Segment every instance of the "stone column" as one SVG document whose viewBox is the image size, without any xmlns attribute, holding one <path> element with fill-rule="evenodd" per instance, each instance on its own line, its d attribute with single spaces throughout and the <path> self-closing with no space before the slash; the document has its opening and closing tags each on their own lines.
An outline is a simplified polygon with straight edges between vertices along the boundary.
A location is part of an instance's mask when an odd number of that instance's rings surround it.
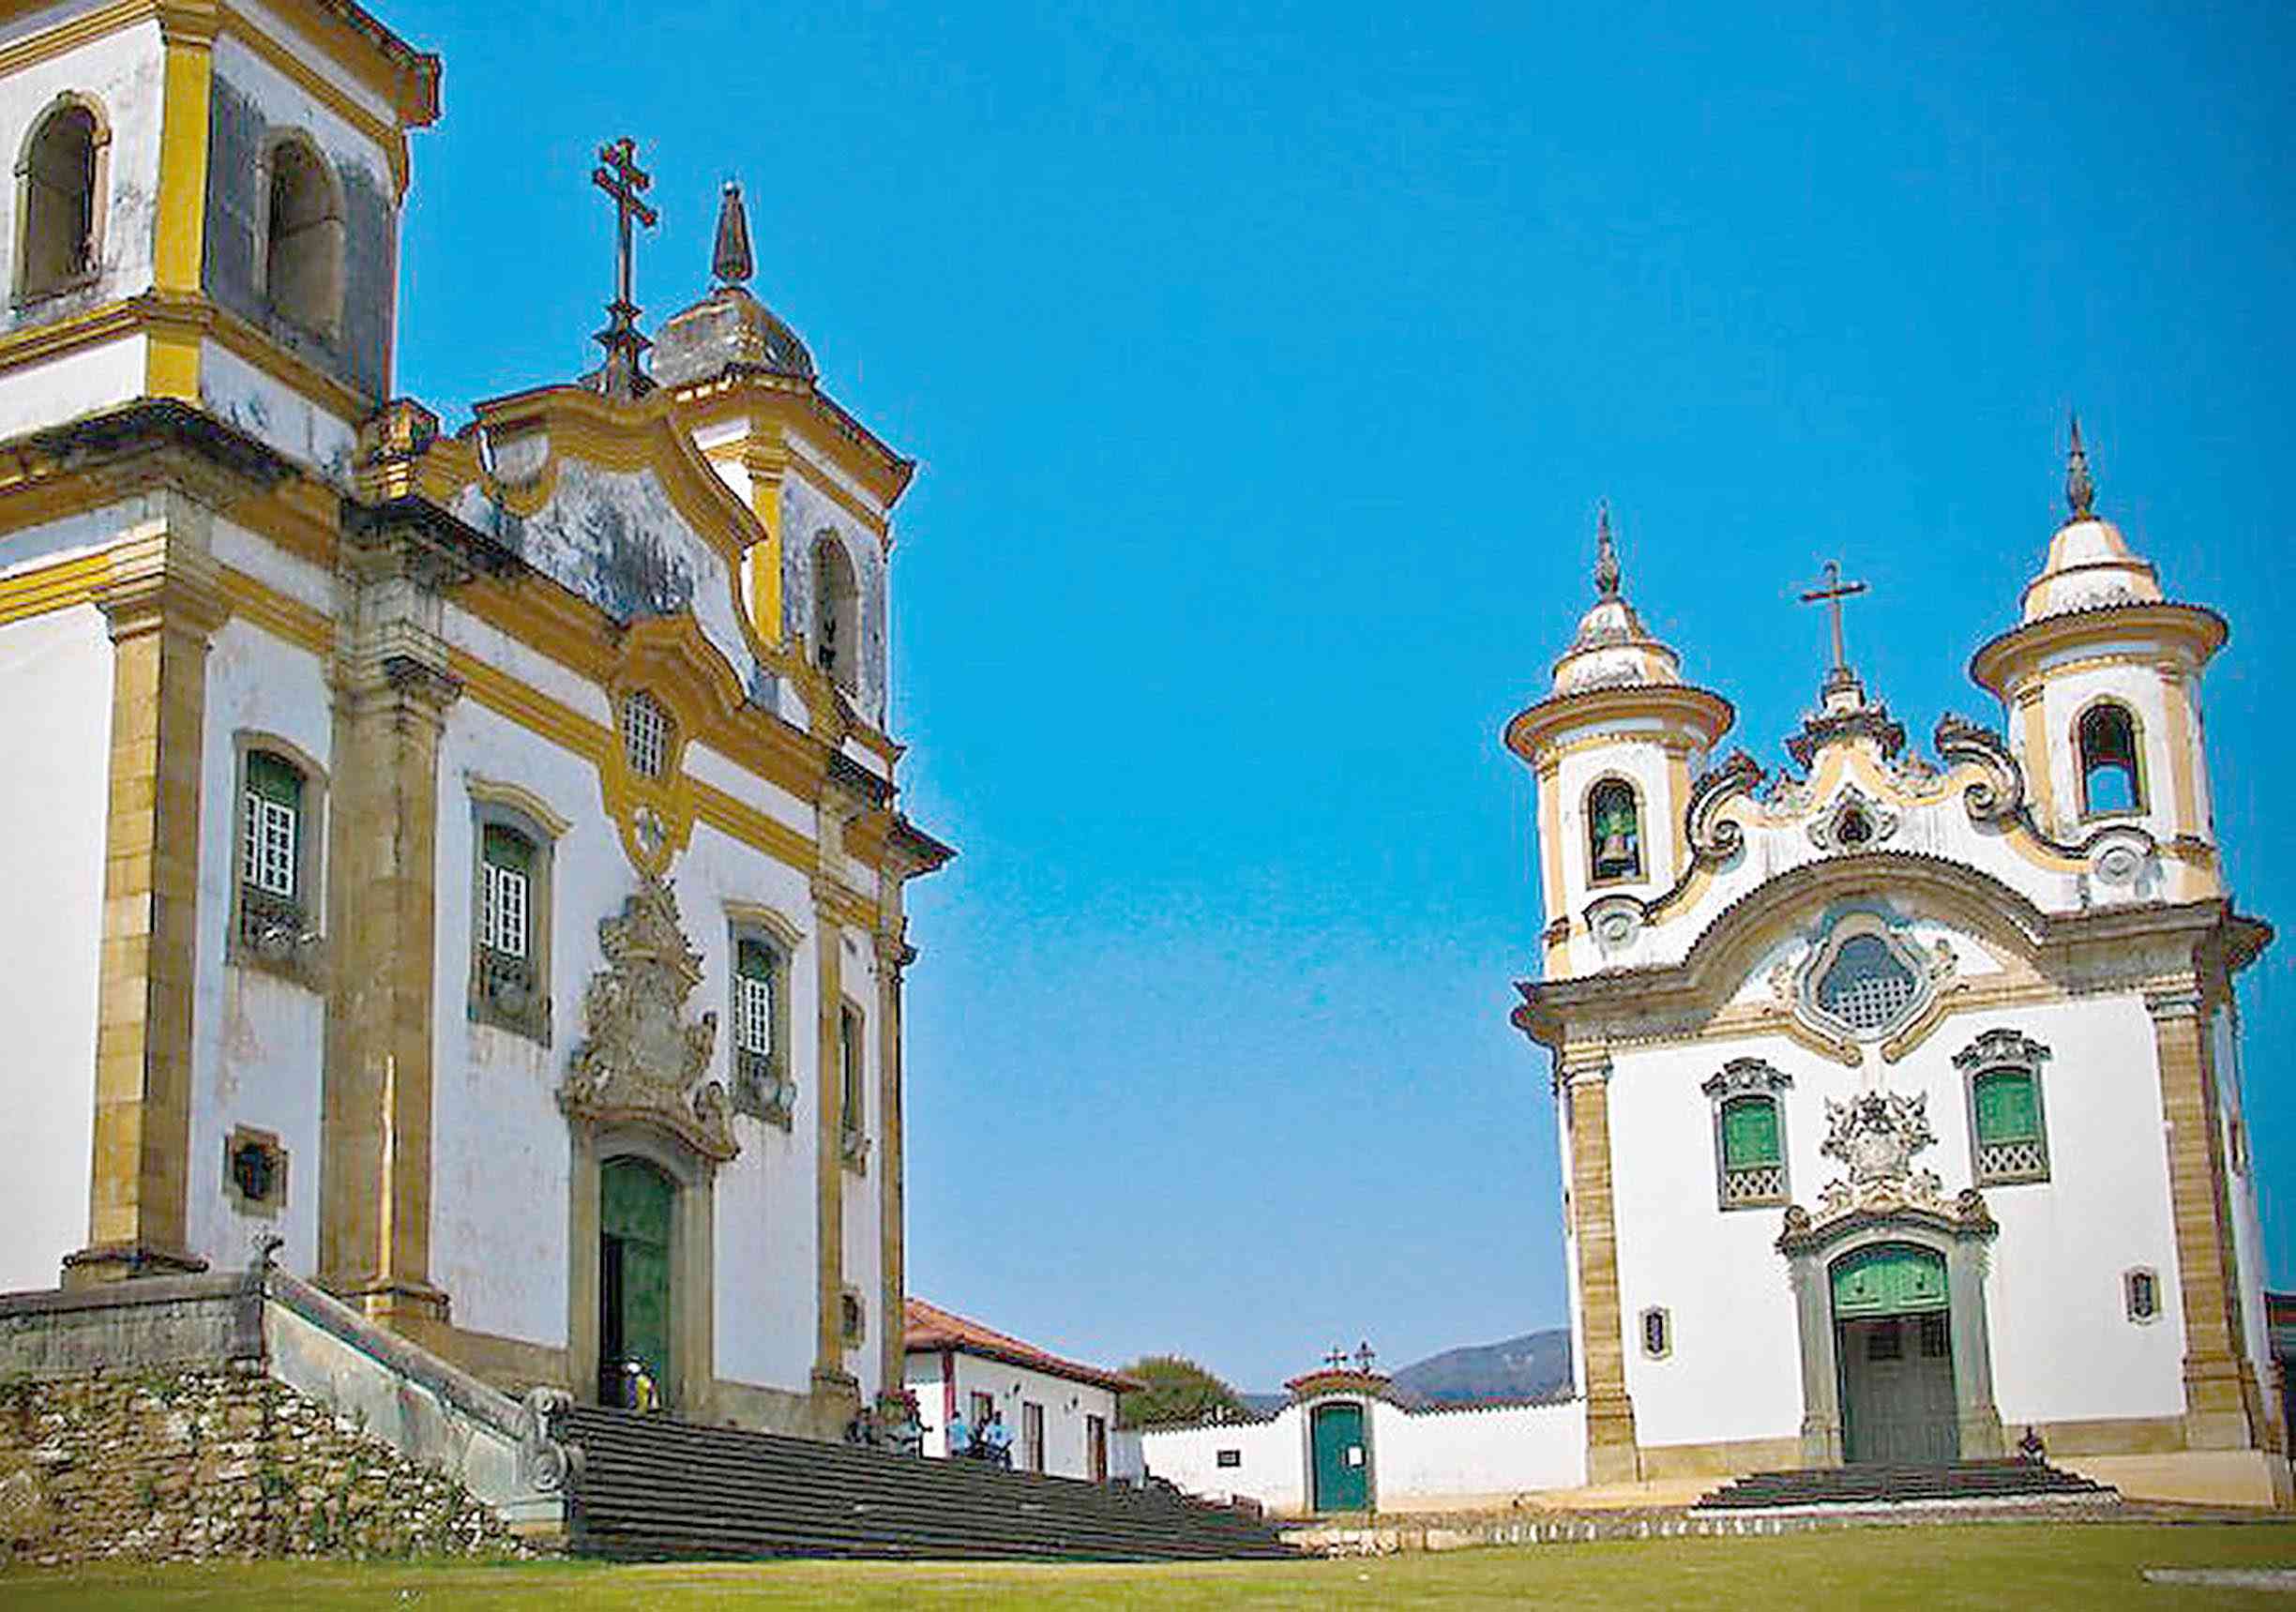
<svg viewBox="0 0 2296 1612">
<path fill-rule="evenodd" d="M 1572 1212 L 1577 1249 L 1585 1361 L 1588 1482 L 1598 1484 L 1639 1481 L 1640 1475 L 1633 1408 L 1624 1378 L 1624 1344 L 1618 1274 L 1607 1096 L 1611 1062 L 1601 1048 L 1564 1049 L 1558 1073 L 1570 1105 Z"/>
<path fill-rule="evenodd" d="M 2213 1055 L 2198 982 L 2146 994 L 2153 1024 L 2164 1117 L 2181 1300 L 2186 1333 L 2184 1374 L 2186 1447 L 2193 1449 L 2269 1449 L 2269 1425 L 2254 1364 L 2247 1357 L 2219 1123 Z"/>
<path fill-rule="evenodd" d="M 879 929 L 876 938 L 879 971 L 878 1014 L 880 1059 L 878 1167 L 881 1290 L 880 1379 L 884 1391 L 898 1391 L 905 1376 L 905 1175 L 903 1129 L 902 1016 L 903 972 L 916 954 L 902 941 L 901 921 L 896 915 L 892 927 Z M 899 901 L 899 883 L 888 877 L 892 901 Z"/>
<path fill-rule="evenodd" d="M 1789 1256 L 1790 1279 L 1796 1303 L 1805 1411 L 1801 1431 L 1801 1460 L 1805 1467 L 1837 1467 L 1844 1461 L 1844 1428 L 1839 1398 L 1830 1278 L 1824 1261 L 1815 1249 L 1805 1249 Z"/>
<path fill-rule="evenodd" d="M 447 1296 L 430 1284 L 429 1269 L 434 1041 L 437 781 L 438 752 L 446 717 L 461 686 L 447 671 L 439 589 L 448 579 L 416 543 L 384 533 L 346 543 L 340 572 L 345 600 L 335 666 L 334 779 L 327 889 L 333 976 L 323 1101 L 320 1267 L 322 1283 L 386 1326 L 418 1336 L 447 1318 Z"/>
<path fill-rule="evenodd" d="M 206 541 L 206 512 L 176 493 L 153 497 L 159 513 L 131 531 L 111 556 L 110 578 L 96 595 L 114 645 L 88 1243 L 64 1259 L 63 1285 L 81 1287 L 139 1274 L 168 1274 L 205 1269 L 188 1247 L 188 1202 L 205 667 L 208 645 L 229 610 Z"/>
</svg>

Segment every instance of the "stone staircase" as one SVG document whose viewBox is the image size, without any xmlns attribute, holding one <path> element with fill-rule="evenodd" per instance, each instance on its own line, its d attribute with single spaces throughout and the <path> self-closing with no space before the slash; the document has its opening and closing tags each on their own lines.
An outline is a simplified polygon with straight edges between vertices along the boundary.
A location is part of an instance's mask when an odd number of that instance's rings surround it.
<svg viewBox="0 0 2296 1612">
<path fill-rule="evenodd" d="M 1936 1465 L 1867 1464 L 1760 1473 L 1739 1479 L 1702 1498 L 1691 1514 L 1850 1507 L 1869 1508 L 1929 1502 L 1982 1506 L 2005 1506 L 2070 1502 L 2094 1505 L 2118 1503 L 2117 1490 L 2047 1464 L 2014 1458 Z"/>
<path fill-rule="evenodd" d="M 1260 1520 L 1156 1488 L 1140 1490 L 678 1421 L 582 1407 L 562 1410 L 552 1419 L 555 1437 L 580 1453 L 570 1484 L 569 1544 L 576 1555 L 621 1559 L 789 1557 L 979 1559 L 1151 1559 L 1291 1558 L 1297 1554 Z"/>
</svg>

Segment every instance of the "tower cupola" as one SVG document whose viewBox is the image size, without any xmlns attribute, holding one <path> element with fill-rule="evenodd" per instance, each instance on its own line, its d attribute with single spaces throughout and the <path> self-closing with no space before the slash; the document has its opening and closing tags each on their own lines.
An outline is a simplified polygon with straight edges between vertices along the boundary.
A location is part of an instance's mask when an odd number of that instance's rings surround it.
<svg viewBox="0 0 2296 1612">
<path fill-rule="evenodd" d="M 2053 534 L 2043 566 L 2023 590 L 2019 624 L 1985 644 L 1971 659 L 1971 675 L 2003 702 L 2012 747 L 2026 774 L 2037 819 L 2058 839 L 2079 842 L 2108 827 L 2141 831 L 2194 881 L 2193 896 L 2217 889 L 2213 818 L 2201 730 L 2199 685 L 2203 670 L 2228 636 L 2225 621 L 2211 609 L 2168 598 L 2152 565 L 2134 550 L 2121 528 L 2096 512 L 2096 490 L 2077 417 L 2072 424 L 2065 489 L 2067 517 Z"/>
<path fill-rule="evenodd" d="M 1548 972 L 1569 972 L 1575 960 L 1592 968 L 1605 960 L 1593 927 L 1599 908 L 1621 897 L 1645 901 L 1669 889 L 1689 865 L 1683 818 L 1693 776 L 1735 716 L 1723 697 L 1684 682 L 1678 653 L 1649 631 L 1627 597 L 1607 506 L 1597 518 L 1594 599 L 1552 670 L 1551 693 L 1516 715 L 1504 732 L 1507 746 L 1533 769 L 1538 788 L 1538 820 Z"/>
</svg>

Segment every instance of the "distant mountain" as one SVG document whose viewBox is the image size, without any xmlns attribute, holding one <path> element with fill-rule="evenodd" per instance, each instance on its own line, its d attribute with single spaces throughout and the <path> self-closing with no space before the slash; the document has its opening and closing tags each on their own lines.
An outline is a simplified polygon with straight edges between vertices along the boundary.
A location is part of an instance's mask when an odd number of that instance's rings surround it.
<svg viewBox="0 0 2296 1612">
<path fill-rule="evenodd" d="M 1446 1350 L 1397 1370 L 1391 1377 L 1395 1397 L 1406 1406 L 1456 1405 L 1502 1400 L 1540 1399 L 1568 1392 L 1573 1381 L 1567 1329 L 1549 1329 L 1487 1345 L 1468 1346 Z M 1285 1393 L 1240 1393 L 1239 1397 L 1253 1415 L 1264 1417 L 1280 1410 L 1291 1399 Z"/>
<path fill-rule="evenodd" d="M 1551 1328 L 1495 1343 L 1447 1349 L 1392 1373 L 1398 1396 L 1432 1404 L 1457 1404 L 1501 1399 L 1544 1398 L 1568 1391 L 1573 1380 L 1568 1330 Z"/>
</svg>

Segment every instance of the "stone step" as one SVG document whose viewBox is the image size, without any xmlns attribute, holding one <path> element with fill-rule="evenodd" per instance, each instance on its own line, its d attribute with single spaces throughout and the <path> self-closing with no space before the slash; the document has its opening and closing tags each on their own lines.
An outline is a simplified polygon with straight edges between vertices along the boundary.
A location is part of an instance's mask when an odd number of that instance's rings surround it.
<svg viewBox="0 0 2296 1612">
<path fill-rule="evenodd" d="M 1948 1500 L 1974 1501 L 2066 1498 L 2117 1499 L 2116 1490 L 2044 1463 L 2012 1459 L 1952 1463 L 1943 1465 L 1867 1464 L 1752 1474 L 1727 1484 L 1701 1499 L 1697 1511 L 1837 1505 L 1871 1505 Z"/>
<path fill-rule="evenodd" d="M 629 1559 L 783 1556 L 977 1559 L 1199 1559 L 1294 1555 L 1271 1528 L 1240 1514 L 1164 1492 L 1072 1480 L 611 1410 L 577 1409 L 556 1418 L 556 1435 L 582 1451 L 582 1466 L 571 1494 L 572 1544 L 578 1554 Z"/>
</svg>

